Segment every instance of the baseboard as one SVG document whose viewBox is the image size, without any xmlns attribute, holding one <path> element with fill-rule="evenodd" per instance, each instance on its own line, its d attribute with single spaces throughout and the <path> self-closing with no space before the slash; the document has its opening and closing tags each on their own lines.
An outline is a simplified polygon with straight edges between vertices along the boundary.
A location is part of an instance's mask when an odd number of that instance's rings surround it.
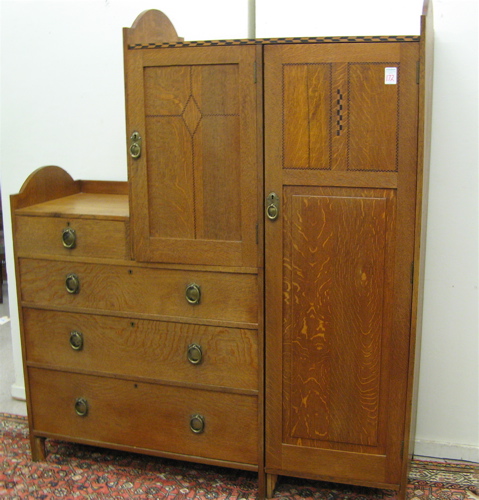
<svg viewBox="0 0 479 500">
<path fill-rule="evenodd" d="M 26 396 L 25 387 L 22 385 L 12 384 L 11 389 L 11 396 L 15 399 L 19 400 L 26 401 Z"/>
<path fill-rule="evenodd" d="M 415 443 L 414 455 L 417 456 L 456 460 L 461 460 L 479 463 L 479 446 L 466 445 L 434 441 L 424 440 L 416 440 Z"/>
</svg>

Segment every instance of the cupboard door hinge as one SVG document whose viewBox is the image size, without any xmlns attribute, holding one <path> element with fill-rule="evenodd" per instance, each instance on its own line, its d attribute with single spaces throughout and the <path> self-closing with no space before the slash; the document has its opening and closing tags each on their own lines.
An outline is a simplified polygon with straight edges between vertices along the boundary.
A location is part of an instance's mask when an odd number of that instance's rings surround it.
<svg viewBox="0 0 479 500">
<path fill-rule="evenodd" d="M 412 285 L 414 281 L 414 268 L 415 270 L 414 262 L 412 262 L 411 265 L 411 270 L 410 281 Z"/>
<path fill-rule="evenodd" d="M 253 66 L 253 78 L 255 85 L 257 82 L 257 63 L 258 62 L 254 61 Z"/>
<path fill-rule="evenodd" d="M 260 224 L 256 223 L 256 244 L 259 244 L 259 225 Z"/>
<path fill-rule="evenodd" d="M 416 83 L 419 84 L 420 82 L 420 61 L 417 61 L 416 66 Z"/>
<path fill-rule="evenodd" d="M 401 460 L 403 459 L 404 455 L 404 441 L 401 442 L 400 456 Z"/>
</svg>

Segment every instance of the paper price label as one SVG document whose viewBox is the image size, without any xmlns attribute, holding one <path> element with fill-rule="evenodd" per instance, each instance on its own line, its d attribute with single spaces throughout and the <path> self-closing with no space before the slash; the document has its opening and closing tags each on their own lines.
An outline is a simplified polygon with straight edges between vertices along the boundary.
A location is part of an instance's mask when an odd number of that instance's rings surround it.
<svg viewBox="0 0 479 500">
<path fill-rule="evenodd" d="M 395 67 L 386 67 L 385 70 L 385 82 L 383 82 L 387 85 L 396 85 L 397 83 L 397 68 Z"/>
</svg>

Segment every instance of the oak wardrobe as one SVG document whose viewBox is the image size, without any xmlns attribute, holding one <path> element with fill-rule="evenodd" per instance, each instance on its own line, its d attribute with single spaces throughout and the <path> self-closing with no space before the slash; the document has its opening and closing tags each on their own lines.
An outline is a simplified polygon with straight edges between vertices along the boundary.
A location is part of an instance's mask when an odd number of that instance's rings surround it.
<svg viewBox="0 0 479 500">
<path fill-rule="evenodd" d="M 11 200 L 18 293 L 31 442 L 34 460 L 44 459 L 44 439 L 53 438 L 259 472 L 259 496 L 272 496 L 278 476 L 293 476 L 398 490 L 403 498 L 414 433 L 415 375 L 420 316 L 428 137 L 432 27 L 425 5 L 420 36 L 343 37 L 184 42 L 160 11 L 146 11 L 124 33 L 128 182 L 76 181 L 60 167 L 45 167 L 33 173 Z"/>
</svg>

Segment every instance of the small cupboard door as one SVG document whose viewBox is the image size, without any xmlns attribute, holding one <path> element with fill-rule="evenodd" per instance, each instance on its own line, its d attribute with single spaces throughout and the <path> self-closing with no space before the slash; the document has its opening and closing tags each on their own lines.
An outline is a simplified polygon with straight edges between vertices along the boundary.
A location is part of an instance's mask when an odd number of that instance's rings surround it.
<svg viewBox="0 0 479 500">
<path fill-rule="evenodd" d="M 346 483 L 400 487 L 408 381 L 408 365 L 415 208 L 418 86 L 416 82 L 417 42 L 405 43 L 367 43 L 265 46 L 265 183 L 267 204 L 277 203 L 279 214 L 272 208 L 265 226 L 266 271 L 266 473 L 314 477 Z"/>
<path fill-rule="evenodd" d="M 257 137 L 258 121 L 258 87 L 256 77 L 257 48 L 252 46 L 184 47 L 129 49 L 126 55 L 127 117 L 130 144 L 129 173 L 134 256 L 137 260 L 171 263 L 258 267 L 257 235 L 258 187 Z"/>
</svg>

